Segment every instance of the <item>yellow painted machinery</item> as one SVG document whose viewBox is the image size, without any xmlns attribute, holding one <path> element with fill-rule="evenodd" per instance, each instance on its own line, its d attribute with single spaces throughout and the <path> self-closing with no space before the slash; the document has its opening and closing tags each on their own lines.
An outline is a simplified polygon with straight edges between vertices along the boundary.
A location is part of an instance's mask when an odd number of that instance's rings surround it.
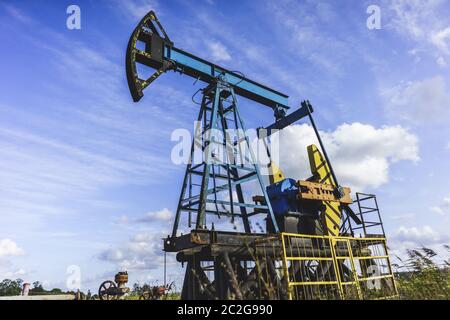
<svg viewBox="0 0 450 320">
<path fill-rule="evenodd" d="M 270 162 L 270 184 L 266 189 L 280 232 L 278 239 L 281 243 L 283 278 L 288 299 L 357 299 L 390 298 L 397 296 L 397 290 L 388 251 L 384 230 L 375 195 L 356 193 L 356 199 L 352 199 L 350 188 L 340 186 L 332 167 L 312 116 L 312 108 L 307 100 L 301 104 L 309 118 L 321 148 L 313 144 L 307 147 L 311 176 L 305 180 L 288 179 L 276 164 Z M 256 202 L 264 203 L 264 197 L 253 197 Z M 267 231 L 275 232 L 268 219 Z M 358 210 L 354 211 L 350 205 L 356 206 Z"/>
<path fill-rule="evenodd" d="M 288 179 L 275 164 L 271 164 L 272 171 L 271 180 L 272 184 L 268 186 L 268 194 L 281 231 L 278 238 L 281 242 L 283 280 L 286 286 L 286 291 L 288 299 L 367 299 L 396 298 L 397 292 L 386 241 L 376 201 L 375 196 L 357 193 L 356 202 L 360 211 L 356 214 L 349 207 L 353 202 L 349 187 L 340 187 L 340 193 L 336 192 L 337 185 L 333 179 L 329 165 L 315 144 L 307 147 L 312 177 L 305 180 Z M 381 227 L 373 234 L 366 233 L 374 227 Z M 375 201 L 371 208 L 366 202 L 371 200 Z M 253 197 L 257 201 L 262 201 L 262 197 Z M 363 221 L 370 214 L 370 222 Z M 359 229 L 363 232 L 355 234 Z"/>
<path fill-rule="evenodd" d="M 340 187 L 340 193 L 336 192 L 338 186 L 333 179 L 329 165 L 316 145 L 310 145 L 307 149 L 312 176 L 306 180 L 301 180 L 287 179 L 280 169 L 273 163 L 270 164 L 271 172 L 270 184 L 267 188 L 268 195 L 273 209 L 279 225 L 283 224 L 280 220 L 284 219 L 288 216 L 297 216 L 299 220 L 301 216 L 308 216 L 311 220 L 308 224 L 304 219 L 298 231 L 302 232 L 301 228 L 307 225 L 311 225 L 312 220 L 317 220 L 318 223 L 313 223 L 316 230 L 310 230 L 308 233 L 335 236 L 339 235 L 343 215 L 342 210 L 350 210 L 349 205 L 353 203 L 350 193 L 350 188 L 346 187 Z M 262 204 L 265 200 L 261 197 L 253 197 Z M 280 229 L 285 232 L 285 227 Z M 297 230 L 291 228 L 290 231 L 295 231 Z"/>
</svg>

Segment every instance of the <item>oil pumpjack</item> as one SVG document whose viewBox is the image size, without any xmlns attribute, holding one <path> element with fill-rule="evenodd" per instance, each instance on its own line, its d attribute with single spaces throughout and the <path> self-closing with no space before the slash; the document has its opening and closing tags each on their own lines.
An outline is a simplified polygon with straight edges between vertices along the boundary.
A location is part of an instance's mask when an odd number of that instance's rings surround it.
<svg viewBox="0 0 450 320">
<path fill-rule="evenodd" d="M 164 241 L 164 251 L 177 253 L 176 257 L 186 268 L 182 291 L 182 299 L 361 299 L 393 297 L 397 294 L 382 222 L 375 196 L 359 193 L 352 199 L 350 188 L 340 186 L 312 116 L 313 108 L 309 101 L 303 101 L 297 110 L 289 114 L 288 96 L 247 78 L 239 72 L 231 71 L 175 47 L 155 14 L 152 10 L 140 22 L 131 35 L 126 52 L 126 74 L 132 98 L 137 103 L 143 96 L 143 90 L 165 72 L 175 71 L 206 83 L 204 87 L 188 164 L 184 177 L 172 232 Z M 266 186 L 239 111 L 237 97 L 243 97 L 273 110 L 275 120 L 273 124 L 258 129 L 258 138 L 264 141 L 270 159 L 268 143 L 271 135 L 302 119 L 308 119 L 315 132 L 320 146 L 310 145 L 307 149 L 312 176 L 304 180 L 286 178 L 274 162 L 269 163 L 269 184 Z M 226 227 L 226 222 L 214 225 L 207 217 L 224 217 L 229 226 L 239 220 L 243 230 L 239 232 Z M 142 79 L 138 71 L 141 66 L 157 69 L 155 73 L 146 79 Z M 265 228 L 256 233 L 254 225 L 265 220 Z M 196 149 L 202 153 L 201 161 L 194 162 Z M 188 232 L 181 235 L 180 230 Z"/>
</svg>

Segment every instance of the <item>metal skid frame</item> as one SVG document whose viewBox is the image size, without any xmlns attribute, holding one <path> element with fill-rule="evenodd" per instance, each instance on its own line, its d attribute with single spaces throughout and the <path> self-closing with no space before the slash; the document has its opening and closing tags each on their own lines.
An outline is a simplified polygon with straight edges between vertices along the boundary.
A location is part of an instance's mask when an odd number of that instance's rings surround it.
<svg viewBox="0 0 450 320">
<path fill-rule="evenodd" d="M 253 234 L 204 230 L 196 230 L 180 238 L 180 247 L 191 246 L 189 249 L 185 249 L 177 253 L 177 260 L 187 265 L 182 290 L 182 299 L 194 300 L 203 299 L 236 299 L 240 300 L 269 299 L 288 299 L 286 287 L 281 280 L 281 248 L 278 236 L 263 234 Z"/>
<path fill-rule="evenodd" d="M 383 236 L 362 238 L 339 236 L 318 236 L 302 234 L 282 233 L 270 235 L 266 234 L 253 234 L 207 230 L 195 230 L 177 238 L 177 247 L 173 248 L 177 253 L 177 260 L 186 266 L 182 292 L 182 299 L 194 300 L 199 299 L 274 299 L 306 300 L 327 299 L 345 300 L 354 299 L 381 299 L 396 298 L 398 294 L 385 238 Z"/>
</svg>

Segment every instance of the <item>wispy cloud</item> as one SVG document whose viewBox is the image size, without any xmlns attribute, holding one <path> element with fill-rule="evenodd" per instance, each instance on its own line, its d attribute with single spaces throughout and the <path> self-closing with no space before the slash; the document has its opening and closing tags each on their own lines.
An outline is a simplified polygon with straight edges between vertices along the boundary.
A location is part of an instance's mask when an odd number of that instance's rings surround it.
<svg viewBox="0 0 450 320">
<path fill-rule="evenodd" d="M 348 44 L 345 40 L 339 39 L 327 32 L 327 28 L 323 28 L 324 24 L 332 24 L 337 17 L 327 3 L 299 3 L 291 1 L 282 1 L 283 5 L 274 2 L 269 4 L 269 9 L 273 14 L 275 20 L 280 22 L 284 26 L 283 31 L 290 40 L 286 44 L 286 49 L 298 52 L 299 56 L 307 59 L 314 64 L 328 72 L 334 76 L 342 75 L 344 66 L 350 61 L 351 54 Z M 296 13 L 305 11 L 310 12 L 316 17 L 307 16 L 300 20 Z"/>
<path fill-rule="evenodd" d="M 397 0 L 386 2 L 386 7 L 391 10 L 386 12 L 386 18 L 389 21 L 387 27 L 398 32 L 398 33 L 407 37 L 414 42 L 417 47 L 422 49 L 422 54 L 431 55 L 435 57 L 438 64 L 442 66 L 447 65 L 446 60 L 450 54 L 450 20 L 447 13 L 448 3 L 442 0 L 429 0 L 425 1 L 415 0 Z"/>
<path fill-rule="evenodd" d="M 447 28 L 440 30 L 435 33 L 431 35 L 431 42 L 443 53 L 447 55 L 450 55 L 450 27 L 447 27 Z"/>
<path fill-rule="evenodd" d="M 387 102 L 386 107 L 388 112 L 399 118 L 405 119 L 417 124 L 430 124 L 438 122 L 443 123 L 450 121 L 450 96 L 446 79 L 440 75 L 435 77 L 427 78 L 422 80 L 406 82 L 402 82 L 396 86 L 389 88 L 382 89 L 381 93 Z"/>
<path fill-rule="evenodd" d="M 390 215 L 389 214 L 389 218 L 393 220 L 411 220 L 416 218 L 416 215 L 413 213 L 404 213 L 406 214 Z"/>
<path fill-rule="evenodd" d="M 211 52 L 213 59 L 219 62 L 222 61 L 227 61 L 231 60 L 231 56 L 229 53 L 227 48 L 221 43 L 217 41 L 210 41 L 212 42 L 208 42 L 208 46 Z"/>
<path fill-rule="evenodd" d="M 441 202 L 437 205 L 430 207 L 430 211 L 431 211 L 436 214 L 447 218 L 450 213 L 450 196 L 447 197 L 444 197 Z M 448 219 L 445 220 L 448 221 Z"/>
<path fill-rule="evenodd" d="M 148 183 L 161 176 L 161 167 L 165 166 L 164 161 L 143 151 L 131 150 L 116 144 L 111 150 L 108 146 L 94 150 L 89 147 L 79 147 L 74 144 L 60 141 L 37 134 L 24 131 L 1 128 L 0 133 L 1 140 L 0 147 L 4 154 L 0 162 L 0 188 L 4 196 L 0 202 L 4 210 L 12 213 L 33 214 L 62 214 L 68 211 L 68 199 L 73 205 L 85 199 L 94 199 L 103 188 L 128 184 L 137 184 Z M 124 152 L 118 156 L 112 151 L 117 152 Z M 155 166 L 158 162 L 161 166 Z M 156 164 L 151 167 L 150 163 Z"/>
<path fill-rule="evenodd" d="M 160 10 L 160 8 L 157 0 L 130 0 L 126 1 L 114 0 L 112 2 L 115 8 L 120 13 L 125 14 L 129 18 L 135 21 L 140 19 L 151 10 Z"/>
<path fill-rule="evenodd" d="M 24 24 L 31 25 L 34 21 L 30 16 L 26 14 L 22 11 L 18 9 L 12 5 L 6 4 L 2 4 L 2 6 L 1 7 L 5 9 L 6 12 L 16 20 Z"/>
<path fill-rule="evenodd" d="M 69 225 L 64 233 L 57 225 L 61 216 L 76 218 L 80 225 L 90 229 L 94 211 L 98 217 L 107 212 L 117 212 L 128 206 L 124 197 L 110 196 L 110 191 L 126 187 L 150 185 L 158 182 L 176 168 L 170 163 L 170 128 L 184 126 L 192 120 L 187 113 L 179 114 L 169 111 L 188 106 L 178 102 L 184 98 L 183 93 L 169 86 L 157 83 L 150 103 L 137 108 L 131 101 L 125 79 L 123 57 L 114 55 L 114 43 L 105 47 L 100 35 L 97 42 L 74 41 L 69 37 L 46 27 L 39 22 L 33 21 L 36 27 L 33 35 L 12 30 L 10 34 L 24 42 L 38 55 L 46 57 L 44 64 L 51 76 L 42 78 L 43 89 L 38 92 L 29 90 L 30 102 L 21 106 L 1 103 L 0 138 L 0 148 L 2 156 L 0 160 L 0 209 L 5 213 L 1 231 L 11 237 L 19 229 L 22 237 L 65 237 L 69 243 L 85 246 L 77 239 L 74 225 Z M 16 14 L 27 15 L 15 8 L 16 15 L 5 16 L 4 21 L 13 19 L 18 23 L 26 23 Z"/>
</svg>

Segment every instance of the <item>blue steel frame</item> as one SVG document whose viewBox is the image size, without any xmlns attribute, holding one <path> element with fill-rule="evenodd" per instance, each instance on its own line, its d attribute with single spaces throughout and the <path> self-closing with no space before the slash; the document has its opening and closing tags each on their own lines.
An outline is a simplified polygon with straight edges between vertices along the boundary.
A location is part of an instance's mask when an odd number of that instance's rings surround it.
<svg viewBox="0 0 450 320">
<path fill-rule="evenodd" d="M 238 140 L 243 139 L 250 154 L 250 161 L 252 165 L 234 164 L 229 162 L 216 164 L 209 159 L 210 153 L 209 148 L 215 144 L 227 145 L 227 141 L 220 141 L 214 133 L 220 131 L 224 132 L 222 139 L 226 138 L 225 130 L 229 128 L 229 121 L 226 114 L 231 114 L 234 121 L 234 129 L 238 132 L 245 132 L 244 123 L 239 113 L 237 99 L 232 86 L 227 81 L 226 76 L 220 76 L 215 83 L 208 86 L 204 91 L 201 108 L 198 118 L 198 122 L 203 124 L 202 132 L 210 133 L 202 143 L 202 150 L 205 155 L 205 159 L 201 164 L 193 165 L 195 137 L 192 142 L 191 151 L 188 165 L 185 174 L 172 232 L 172 237 L 176 237 L 180 222 L 182 211 L 188 211 L 188 224 L 190 228 L 192 212 L 196 213 L 195 229 L 206 229 L 206 214 L 222 215 L 242 218 L 245 232 L 252 233 L 248 218 L 257 214 L 267 214 L 274 226 L 275 232 L 280 232 L 267 194 L 256 158 L 250 144 L 249 138 L 245 135 Z M 252 180 L 256 180 L 265 199 L 266 205 L 260 205 L 246 201 L 242 190 L 243 184 Z M 228 190 L 229 200 L 221 200 L 217 198 L 217 193 Z M 193 179 L 195 175 L 201 177 L 201 184 L 197 184 Z M 232 153 L 239 152 L 239 147 L 233 143 Z M 214 211 L 207 207 L 207 203 L 215 205 Z M 239 198 L 234 202 L 233 195 L 234 190 Z M 196 186 L 201 186 L 199 192 L 193 192 Z M 234 213 L 235 207 L 239 207 L 240 213 Z M 220 181 L 225 179 L 226 183 L 218 185 Z M 249 214 L 246 209 L 254 209 Z M 223 210 L 218 209 L 218 205 L 222 206 Z M 207 199 L 212 195 L 214 199 Z M 224 206 L 228 207 L 226 212 Z"/>
<path fill-rule="evenodd" d="M 238 72 L 229 71 L 224 68 L 176 48 L 170 39 L 153 11 L 150 11 L 140 22 L 131 35 L 128 45 L 126 56 L 126 65 L 127 79 L 131 94 L 135 103 L 143 97 L 143 90 L 162 74 L 170 70 L 182 73 L 208 83 L 207 88 L 203 90 L 203 97 L 201 109 L 198 118 L 199 122 L 203 121 L 203 129 L 222 129 L 224 138 L 228 124 L 227 114 L 232 114 L 235 129 L 244 131 L 244 124 L 238 110 L 236 95 L 241 96 L 272 108 L 277 115 L 281 110 L 283 115 L 288 108 L 288 96 L 249 79 Z M 191 223 L 191 212 L 197 212 L 196 229 L 204 229 L 206 224 L 206 214 L 213 213 L 218 215 L 223 214 L 242 218 L 246 232 L 250 234 L 251 230 L 248 218 L 252 215 L 264 213 L 269 216 L 276 232 L 279 231 L 264 185 L 258 164 L 250 145 L 249 138 L 244 134 L 241 140 L 245 142 L 250 155 L 252 166 L 236 165 L 230 162 L 224 163 L 218 166 L 207 159 L 200 165 L 192 165 L 195 141 L 193 141 L 190 160 L 185 174 L 176 214 L 172 235 L 176 237 L 182 211 L 187 211 L 189 215 L 189 228 Z M 242 191 L 242 184 L 256 178 L 266 202 L 260 205 L 246 201 Z M 147 79 L 141 79 L 138 74 L 137 63 L 158 70 Z M 209 155 L 208 149 L 216 143 L 220 143 L 212 133 L 203 143 L 202 151 Z M 217 193 L 225 190 L 229 190 L 229 201 L 222 200 L 217 198 Z M 225 179 L 227 183 L 217 186 L 217 181 Z M 208 208 L 207 204 L 215 204 L 215 211 Z M 233 188 L 237 195 L 237 201 L 233 201 Z M 239 208 L 240 214 L 234 213 L 235 207 Z M 246 209 L 253 209 L 253 213 L 248 213 Z M 201 183 L 192 182 L 201 178 Z M 201 186 L 200 190 L 194 190 L 196 186 Z M 225 209 L 219 211 L 219 204 Z M 214 187 L 210 188 L 210 179 Z M 212 194 L 215 199 L 208 199 Z M 240 149 L 232 152 L 240 153 Z M 224 104 L 229 104 L 225 109 Z M 225 171 L 223 175 L 220 170 Z"/>
<path fill-rule="evenodd" d="M 236 94 L 273 108 L 278 107 L 288 109 L 288 96 L 284 94 L 237 74 L 236 72 L 229 71 L 224 68 L 195 56 L 179 49 L 166 45 L 164 52 L 164 59 L 173 62 L 176 67 L 176 70 L 206 82 L 209 83 L 222 74 L 226 77 L 229 84 L 233 87 Z"/>
</svg>

